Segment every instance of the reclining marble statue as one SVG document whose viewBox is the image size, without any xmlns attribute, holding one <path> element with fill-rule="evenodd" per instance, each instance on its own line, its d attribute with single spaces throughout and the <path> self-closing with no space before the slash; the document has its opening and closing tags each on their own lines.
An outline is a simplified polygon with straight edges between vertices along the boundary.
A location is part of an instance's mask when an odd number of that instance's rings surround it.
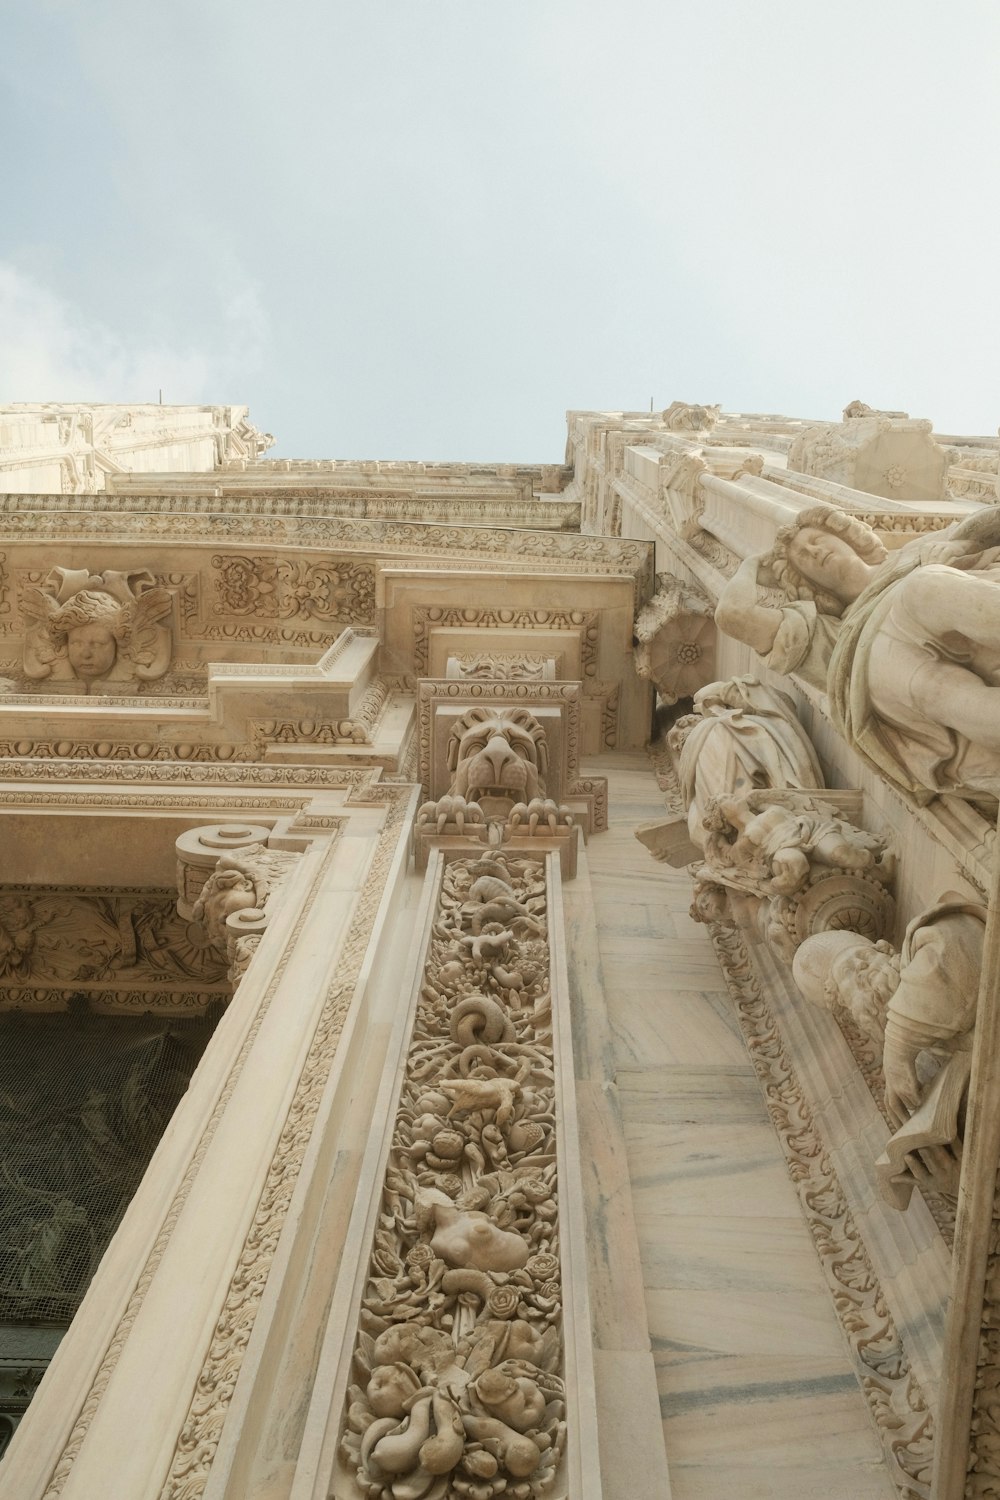
<svg viewBox="0 0 1000 1500">
<path fill-rule="evenodd" d="M 846 739 L 881 774 L 922 801 L 942 792 L 970 795 L 1000 792 L 1000 508 L 991 507 L 949 528 L 909 542 L 890 555 L 868 524 L 833 506 L 818 503 L 780 531 L 770 552 L 746 559 L 724 589 L 715 614 L 720 630 L 749 644 L 776 672 L 795 672 L 828 693 L 832 719 Z M 761 593 L 773 594 L 775 585 L 786 598 L 777 604 Z"/>
<path fill-rule="evenodd" d="M 843 1006 L 859 1026 L 883 1051 L 886 1110 L 896 1128 L 875 1168 L 882 1192 L 895 1207 L 906 1208 L 914 1185 L 929 1185 L 951 1197 L 957 1193 L 966 1100 L 986 922 L 986 907 L 950 896 L 918 916 L 908 925 L 900 951 L 851 931 L 827 932 L 808 938 L 795 953 L 792 972 L 803 998 L 830 1011 Z"/>
</svg>

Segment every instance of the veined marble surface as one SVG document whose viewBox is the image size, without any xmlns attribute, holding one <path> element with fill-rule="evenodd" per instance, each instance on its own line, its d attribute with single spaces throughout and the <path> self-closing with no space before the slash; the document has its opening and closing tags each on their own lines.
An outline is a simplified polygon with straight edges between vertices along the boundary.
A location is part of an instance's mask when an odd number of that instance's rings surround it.
<svg viewBox="0 0 1000 1500">
<path fill-rule="evenodd" d="M 690 881 L 686 873 L 655 862 L 635 843 L 633 827 L 663 816 L 663 798 L 644 755 L 602 755 L 599 768 L 609 779 L 611 829 L 589 841 L 586 863 L 594 901 L 606 1018 L 589 1012 L 580 1051 L 605 1054 L 618 1094 L 641 1262 L 642 1293 L 654 1361 L 673 1500 L 867 1500 L 891 1500 L 895 1496 L 817 1259 L 706 931 L 689 918 Z"/>
</svg>

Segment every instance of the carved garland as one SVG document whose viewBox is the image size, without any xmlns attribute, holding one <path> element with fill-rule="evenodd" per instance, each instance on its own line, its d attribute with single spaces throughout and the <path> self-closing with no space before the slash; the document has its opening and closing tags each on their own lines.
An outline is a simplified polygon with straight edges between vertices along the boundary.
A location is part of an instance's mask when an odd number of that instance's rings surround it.
<svg viewBox="0 0 1000 1500">
<path fill-rule="evenodd" d="M 933 1454 L 933 1421 L 925 1398 L 912 1371 L 865 1247 L 785 1050 L 740 932 L 713 925 L 710 930 L 715 951 L 735 1003 L 736 1013 L 826 1278 L 900 1500 L 929 1500 Z"/>
<path fill-rule="evenodd" d="M 232 787 L 235 793 L 249 787 L 303 788 L 308 793 L 330 788 L 346 788 L 359 795 L 367 788 L 375 788 L 382 775 L 382 767 L 349 768 L 334 766 L 297 766 L 226 763 L 221 764 L 169 760 L 156 762 L 138 761 L 125 764 L 114 761 L 93 761 L 87 768 L 87 782 L 162 786 L 166 784 Z M 79 767 L 73 759 L 63 758 L 41 761 L 18 757 L 3 762 L 2 779 L 35 782 L 67 781 L 80 782 Z M 89 797 L 84 792 L 69 796 L 69 802 L 79 801 L 81 805 L 118 805 L 120 798 L 107 794 Z M 36 804 L 37 800 L 26 793 L 0 790 L 0 804 Z M 139 798 L 133 805 L 161 805 L 147 798 Z"/>
<path fill-rule="evenodd" d="M 396 1500 L 401 1495 L 438 1500 L 471 1500 L 501 1494 L 523 1500 L 545 1494 L 557 1478 L 566 1437 L 555 1132 L 555 1090 L 544 867 L 532 859 L 460 859 L 446 865 L 391 1145 L 354 1354 L 353 1375 L 341 1431 L 340 1453 L 361 1494 L 372 1500 Z"/>
</svg>

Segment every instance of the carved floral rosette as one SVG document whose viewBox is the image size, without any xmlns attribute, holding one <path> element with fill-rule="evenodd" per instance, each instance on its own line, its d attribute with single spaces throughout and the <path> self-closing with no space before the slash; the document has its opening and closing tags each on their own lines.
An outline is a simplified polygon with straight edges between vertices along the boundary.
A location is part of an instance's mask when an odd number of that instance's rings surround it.
<svg viewBox="0 0 1000 1500">
<path fill-rule="evenodd" d="M 535 859 L 500 856 L 455 860 L 446 865 L 387 1164 L 340 1439 L 340 1453 L 362 1494 L 373 1500 L 534 1500 L 560 1478 L 566 1435 L 556 1157 L 556 1106 L 544 865 Z"/>
</svg>

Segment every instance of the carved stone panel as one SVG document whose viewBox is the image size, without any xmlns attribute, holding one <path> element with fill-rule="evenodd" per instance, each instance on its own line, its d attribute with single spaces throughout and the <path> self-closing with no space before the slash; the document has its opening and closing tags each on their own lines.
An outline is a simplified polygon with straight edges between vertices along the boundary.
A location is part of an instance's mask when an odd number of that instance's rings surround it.
<svg viewBox="0 0 1000 1500">
<path fill-rule="evenodd" d="M 567 1429 L 554 1076 L 545 875 L 539 862 L 504 857 L 453 861 L 446 868 L 389 1155 L 342 1424 L 336 1492 L 384 1500 L 432 1494 L 446 1500 L 505 1493 L 531 1500 L 564 1483 L 563 1458 Z M 505 928 L 494 935 L 490 912 L 503 906 Z"/>
<path fill-rule="evenodd" d="M 213 557 L 216 592 L 215 615 L 252 616 L 267 620 L 293 620 L 370 625 L 374 620 L 374 568 L 373 564 L 338 558 L 323 559 L 232 554 Z"/>
</svg>

